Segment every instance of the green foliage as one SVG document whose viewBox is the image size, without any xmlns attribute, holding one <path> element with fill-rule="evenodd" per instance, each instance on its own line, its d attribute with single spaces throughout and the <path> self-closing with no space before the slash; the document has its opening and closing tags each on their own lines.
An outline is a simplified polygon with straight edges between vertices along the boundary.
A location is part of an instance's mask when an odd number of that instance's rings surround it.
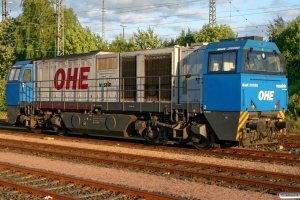
<svg viewBox="0 0 300 200">
<path fill-rule="evenodd" d="M 221 40 L 222 39 L 235 38 L 235 35 L 232 29 L 227 25 L 223 24 L 219 25 L 217 23 L 217 25 L 213 27 L 209 24 L 205 25 L 204 25 L 202 29 L 198 32 L 196 32 L 194 36 L 196 42 L 217 42 Z"/>
<path fill-rule="evenodd" d="M 182 46 L 185 46 L 187 44 L 195 43 L 195 33 L 191 31 L 191 30 L 189 27 L 187 31 L 183 30 L 181 31 L 180 36 L 176 39 L 175 44 Z"/>
<path fill-rule="evenodd" d="M 275 18 L 273 23 L 270 22 L 268 33 L 269 35 L 269 41 L 275 42 L 280 50 L 284 55 L 287 68 L 288 72 L 289 83 L 290 85 L 297 84 L 300 79 L 300 47 L 300 15 L 294 20 L 290 22 L 285 23 L 281 17 Z"/>
<path fill-rule="evenodd" d="M 300 83 L 292 85 L 289 86 L 289 96 L 288 109 L 289 107 L 287 114 L 288 117 L 294 120 L 298 120 L 298 119 L 300 115 Z"/>
<path fill-rule="evenodd" d="M 109 45 L 108 41 L 102 39 L 104 38 L 101 37 L 97 34 L 92 34 L 94 35 L 94 39 L 91 40 L 94 40 L 95 45 L 96 45 L 95 49 L 99 50 L 108 51 L 109 49 Z"/>
<path fill-rule="evenodd" d="M 23 13 L 14 20 L 14 26 L 11 27 L 15 43 L 16 53 L 18 57 L 18 60 L 22 60 L 36 58 L 55 57 L 56 18 L 54 6 L 55 0 L 24 0 L 22 6 Z M 79 22 L 72 8 L 64 8 L 64 54 L 74 54 L 92 51 L 93 50 L 108 50 L 108 41 L 103 41 L 100 36 L 93 34 L 89 28 L 83 28 Z"/>
<path fill-rule="evenodd" d="M 5 79 L 1 79 L 0 82 L 0 112 L 4 112 L 8 110 L 7 109 L 5 102 L 6 103 L 5 93 L 5 89 L 6 81 Z"/>
<path fill-rule="evenodd" d="M 221 40 L 222 39 L 234 38 L 236 36 L 235 35 L 231 28 L 227 25 L 221 24 L 222 25 L 217 25 L 213 27 L 208 24 L 203 26 L 201 30 L 193 32 L 192 32 L 190 28 L 186 31 L 182 29 L 180 36 L 176 39 L 175 44 L 177 44 L 181 46 L 186 46 L 184 45 L 189 44 L 197 42 L 217 42 Z"/>
<path fill-rule="evenodd" d="M 0 23 L 0 80 L 5 79 L 9 68 L 10 67 L 12 66 L 15 59 L 14 51 L 13 46 L 13 41 L 11 40 L 10 33 L 10 28 L 8 28 L 12 25 L 12 21 L 10 20 L 4 20 L 4 21 Z"/>
<path fill-rule="evenodd" d="M 288 23 L 284 21 L 282 17 L 278 17 L 272 21 L 268 27 L 268 31 L 269 41 L 275 42 L 280 50 L 283 54 L 285 58 L 285 62 L 287 67 L 288 72 L 289 90 L 289 96 L 287 116 L 288 118 L 293 120 L 294 124 L 293 131 L 300 131 L 300 118 L 299 120 L 300 112 L 300 16 L 297 16 L 296 19 Z"/>
<path fill-rule="evenodd" d="M 128 42 L 124 39 L 122 34 L 119 35 L 118 34 L 112 42 L 111 41 L 110 47 L 110 51 L 117 52 L 122 52 L 127 51 L 134 50 L 134 46 L 135 46 L 134 42 L 134 38 L 130 38 Z"/>
<path fill-rule="evenodd" d="M 74 54 L 92 51 L 95 50 L 108 50 L 108 42 L 103 40 L 100 36 L 92 33 L 90 29 L 91 28 L 83 28 L 79 22 L 72 8 L 66 9 L 66 7 L 64 12 L 65 18 L 65 41 L 64 39 L 65 44 L 64 48 L 65 52 L 65 54 L 69 55 L 70 54 Z"/>
<path fill-rule="evenodd" d="M 291 120 L 293 121 L 293 125 L 292 132 L 300 132 L 300 117 L 299 119 L 300 113 L 300 94 L 294 94 L 289 97 L 289 101 L 288 104 L 289 108 L 286 114 L 287 119 Z"/>
<path fill-rule="evenodd" d="M 278 16 L 277 17 L 277 18 L 273 20 L 273 24 L 271 21 L 269 21 L 268 30 L 267 29 L 269 41 L 273 41 L 273 42 L 277 43 L 277 46 L 282 46 L 282 42 L 284 42 L 280 40 L 281 33 L 286 29 L 286 24 L 282 17 Z"/>
<path fill-rule="evenodd" d="M 8 71 L 9 68 L 13 65 L 15 58 L 13 46 L 13 43 L 10 36 L 10 31 L 9 27 L 13 24 L 11 20 L 5 20 L 0 23 L 0 111 L 6 111 L 7 109 L 6 105 L 5 104 L 5 90 L 6 78 Z"/>
<path fill-rule="evenodd" d="M 114 52 L 120 52 L 136 50 L 147 49 L 151 49 L 164 47 L 168 45 L 168 41 L 164 41 L 155 34 L 153 29 L 149 28 L 145 31 L 138 29 L 136 33 L 135 31 L 133 37 L 126 41 L 121 34 L 115 37 L 115 38 L 110 45 L 110 50 Z"/>
<path fill-rule="evenodd" d="M 48 0 L 24 0 L 22 6 L 22 14 L 17 17 L 14 21 L 15 26 L 12 27 L 12 34 L 14 38 L 17 57 L 18 57 L 18 60 L 24 60 L 34 58 L 53 57 L 55 52 L 55 36 L 54 38 L 56 19 L 54 14 L 55 12 L 54 6 L 54 1 Z"/>
<path fill-rule="evenodd" d="M 289 109 L 288 108 L 288 113 L 287 113 L 289 117 L 295 120 L 297 120 L 300 114 L 300 92 L 299 94 L 295 94 L 290 96 L 289 99 L 288 105 Z"/>
<path fill-rule="evenodd" d="M 290 96 L 296 94 L 300 94 L 300 83 L 297 84 L 291 85 L 290 84 L 288 91 Z"/>
<path fill-rule="evenodd" d="M 165 47 L 165 45 L 162 39 L 158 37 L 158 35 L 154 33 L 154 29 L 148 28 L 147 31 L 145 31 L 138 29 L 137 32 L 138 33 L 134 32 L 134 37 L 133 35 L 135 42 L 135 50 L 146 49 L 151 49 Z"/>
<path fill-rule="evenodd" d="M 300 113 L 300 83 L 292 85 L 289 86 L 289 95 L 288 108 L 287 115 L 286 115 L 288 119 L 293 120 L 293 127 L 292 131 L 300 131 L 300 117 L 299 119 Z"/>
</svg>

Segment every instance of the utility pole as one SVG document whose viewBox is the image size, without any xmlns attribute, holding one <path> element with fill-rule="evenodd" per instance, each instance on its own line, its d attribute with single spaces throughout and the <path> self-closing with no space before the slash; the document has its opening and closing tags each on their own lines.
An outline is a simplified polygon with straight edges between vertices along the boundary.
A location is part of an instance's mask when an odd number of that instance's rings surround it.
<svg viewBox="0 0 300 200">
<path fill-rule="evenodd" d="M 4 21 L 8 16 L 9 15 L 8 10 L 8 4 L 12 4 L 12 2 L 7 2 L 6 0 L 2 0 L 2 21 Z"/>
<path fill-rule="evenodd" d="M 124 28 L 128 26 L 125 25 L 120 25 L 123 29 L 123 40 L 124 38 Z"/>
<path fill-rule="evenodd" d="M 209 23 L 213 28 L 216 24 L 216 0 L 210 0 L 209 7 Z"/>
<path fill-rule="evenodd" d="M 2 21 L 4 21 L 6 19 L 7 15 L 7 4 L 6 0 L 2 0 Z"/>
<path fill-rule="evenodd" d="M 63 0 L 56 0 L 56 27 L 55 44 L 55 56 L 60 56 L 64 55 L 64 15 L 63 10 L 64 12 Z"/>
<path fill-rule="evenodd" d="M 102 0 L 102 38 L 104 42 L 105 36 L 105 0 Z"/>
</svg>

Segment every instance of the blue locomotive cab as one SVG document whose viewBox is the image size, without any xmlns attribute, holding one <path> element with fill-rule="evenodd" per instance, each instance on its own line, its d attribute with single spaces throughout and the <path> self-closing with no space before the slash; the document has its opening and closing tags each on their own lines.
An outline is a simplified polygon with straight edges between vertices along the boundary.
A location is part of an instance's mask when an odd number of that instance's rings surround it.
<svg viewBox="0 0 300 200">
<path fill-rule="evenodd" d="M 262 38 L 252 37 L 237 39 L 208 44 L 205 54 L 204 66 L 208 68 L 204 70 L 203 85 L 203 106 L 204 114 L 220 140 L 247 140 L 243 144 L 262 143 L 276 138 L 281 129 L 285 131 L 291 128 L 290 122 L 281 122 L 284 118 L 284 114 L 287 109 L 288 98 L 286 70 L 282 54 L 274 43 L 262 41 Z"/>
<path fill-rule="evenodd" d="M 6 82 L 6 105 L 9 106 L 19 106 L 21 101 L 26 102 L 32 102 L 33 98 L 33 83 L 32 85 L 33 79 L 33 71 L 32 67 L 31 60 L 26 60 L 28 61 L 20 61 L 15 63 L 9 70 L 9 71 Z"/>
<path fill-rule="evenodd" d="M 273 52 L 255 51 L 251 49 L 244 51 L 245 63 L 242 70 L 241 84 L 242 100 L 241 111 L 257 112 L 255 111 L 264 112 L 268 111 L 275 112 L 281 110 L 287 110 L 288 98 L 288 92 L 287 87 L 288 85 L 286 75 L 286 69 L 283 60 L 282 54 L 277 53 L 278 51 L 274 50 Z"/>
</svg>

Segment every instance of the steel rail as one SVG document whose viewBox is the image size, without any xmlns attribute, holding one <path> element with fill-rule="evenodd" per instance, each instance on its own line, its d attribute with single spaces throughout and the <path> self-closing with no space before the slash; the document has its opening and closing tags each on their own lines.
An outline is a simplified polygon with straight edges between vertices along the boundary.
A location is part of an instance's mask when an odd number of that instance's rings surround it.
<svg viewBox="0 0 300 200">
<path fill-rule="evenodd" d="M 103 188 L 112 191 L 125 193 L 126 195 L 130 195 L 135 196 L 144 197 L 148 200 L 155 200 L 159 199 L 166 200 L 171 200 L 178 199 L 178 198 L 147 192 L 142 191 L 128 188 L 120 186 L 116 186 L 112 184 L 102 183 L 95 181 L 91 180 L 87 180 L 73 177 L 46 172 L 33 169 L 29 169 L 27 168 L 9 164 L 5 164 L 0 162 L 0 168 L 7 169 L 15 171 L 19 171 L 23 173 L 29 173 L 35 175 L 48 177 L 49 178 L 58 179 L 62 181 L 71 182 L 82 185 L 86 185 L 97 188 Z M 35 188 L 31 188 L 24 186 L 20 189 L 26 191 L 27 188 L 32 189 L 36 189 L 37 194 L 41 194 L 47 196 L 48 194 L 53 197 L 56 195 L 58 199 L 74 199 L 75 198 L 67 197 L 65 198 L 65 196 L 45 191 L 44 193 L 37 193 L 41 190 L 39 190 Z M 0 183 L 7 184 L 4 186 L 10 187 L 8 182 L 1 181 Z M 13 187 L 14 183 L 11 183 L 12 188 Z M 34 190 L 31 191 L 35 192 Z"/>
<path fill-rule="evenodd" d="M 250 160 L 262 160 L 270 162 L 285 163 L 291 164 L 300 165 L 300 155 L 294 154 L 283 153 L 275 152 L 261 151 L 249 149 L 235 148 L 214 149 L 210 150 L 200 150 L 192 148 L 187 148 L 167 146 L 155 146 L 126 142 L 122 142 L 118 141 L 119 146 L 124 147 L 131 147 L 143 149 L 158 150 L 172 152 L 183 153 L 189 153 L 197 155 L 206 155 L 210 156 L 211 155 L 221 157 L 227 157 L 240 158 Z M 76 141 L 85 142 L 91 142 L 95 144 L 101 144 L 105 143 L 107 145 L 116 145 L 116 141 L 102 140 L 79 138 L 77 136 Z M 74 141 L 74 137 L 65 137 L 62 139 L 69 141 Z M 55 139 L 61 140 L 62 136 L 48 135 Z M 45 134 L 34 134 L 35 136 L 40 137 L 45 137 Z"/>
<path fill-rule="evenodd" d="M 239 184 L 246 185 L 257 186 L 268 189 L 283 191 L 294 192 L 299 190 L 299 187 L 295 186 L 288 185 L 275 183 L 271 183 L 258 180 L 251 180 L 243 178 L 214 174 L 183 169 L 177 169 L 169 167 L 163 167 L 153 165 L 153 161 L 168 163 L 168 161 L 174 164 L 179 164 L 197 167 L 216 169 L 216 172 L 224 170 L 228 171 L 232 171 L 236 173 L 247 173 L 265 177 L 266 175 L 271 177 L 276 176 L 285 180 L 300 180 L 300 177 L 292 175 L 275 173 L 263 171 L 254 170 L 222 166 L 212 165 L 201 163 L 195 163 L 183 161 L 173 160 L 159 159 L 152 157 L 144 157 L 152 163 L 150 164 L 138 163 L 134 162 L 108 159 L 98 158 L 87 156 L 81 156 L 83 155 L 56 152 L 32 148 L 19 147 L 11 145 L 0 145 L 0 147 L 30 152 L 38 152 L 47 155 L 62 157 L 70 159 L 75 159 L 83 161 L 98 162 L 111 165 L 115 165 L 135 168 L 144 169 L 152 171 L 157 171 L 189 177 L 203 178 L 208 179 L 219 181 L 233 182 Z M 72 148 L 68 147 L 64 150 L 73 149 L 73 151 L 82 151 L 81 154 L 88 153 L 92 152 L 99 153 L 99 151 L 92 150 L 84 151 L 87 149 L 77 148 Z M 133 155 L 126 155 L 138 160 L 141 156 Z M 114 155 L 118 155 L 111 152 L 104 152 L 110 156 Z M 55 147 L 64 148 L 63 146 L 53 145 Z M 126 157 L 123 153 L 120 157 Z"/>
<path fill-rule="evenodd" d="M 55 199 L 73 200 L 77 200 L 77 198 L 75 198 L 59 194 L 58 194 L 44 190 L 43 190 L 36 188 L 26 186 L 5 181 L 1 180 L 0 181 L 0 185 L 4 187 L 13 189 L 17 189 L 18 191 L 31 193 L 38 196 L 41 196 L 46 197 L 44 196 L 49 196 Z"/>
<path fill-rule="evenodd" d="M 3 145 L 5 147 L 13 148 L 17 142 L 21 145 L 33 145 L 40 148 L 49 148 L 57 150 L 69 151 L 73 152 L 78 152 L 81 154 L 91 154 L 104 156 L 111 157 L 115 157 L 119 159 L 125 158 L 126 159 L 138 159 L 146 162 L 150 162 L 163 163 L 175 165 L 181 165 L 189 167 L 193 167 L 208 168 L 213 169 L 217 171 L 229 171 L 237 173 L 245 173 L 251 174 L 257 176 L 266 176 L 275 178 L 286 179 L 292 180 L 300 182 L 300 175 L 294 175 L 257 170 L 247 169 L 235 167 L 217 165 L 213 164 L 202 163 L 186 161 L 177 160 L 162 158 L 146 156 L 137 155 L 120 153 L 106 151 L 90 149 L 64 146 L 41 143 L 36 143 L 25 141 L 18 141 L 7 139 L 0 139 L 0 142 L 5 140 L 14 143 L 14 145 L 9 146 Z M 33 150 L 38 150 L 35 148 L 27 148 Z M 0 146 L 1 148 L 1 143 Z"/>
</svg>

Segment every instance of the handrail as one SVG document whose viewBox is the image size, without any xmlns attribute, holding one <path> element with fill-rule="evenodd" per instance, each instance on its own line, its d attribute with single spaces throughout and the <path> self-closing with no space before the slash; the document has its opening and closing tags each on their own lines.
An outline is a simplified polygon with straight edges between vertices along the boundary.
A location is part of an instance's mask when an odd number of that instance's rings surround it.
<svg viewBox="0 0 300 200">
<path fill-rule="evenodd" d="M 79 102 L 79 101 L 96 102 L 107 102 L 106 108 L 108 111 L 108 102 L 123 102 L 122 109 L 124 110 L 124 102 L 157 102 L 159 110 L 161 110 L 161 103 L 167 102 L 178 103 L 180 102 L 178 98 L 175 102 L 174 99 L 174 91 L 176 91 L 178 95 L 182 95 L 182 89 L 186 87 L 186 98 L 181 100 L 186 103 L 187 112 L 189 108 L 188 104 L 191 102 L 190 91 L 195 91 L 200 90 L 200 88 L 191 89 L 188 81 L 186 86 L 183 85 L 181 77 L 184 77 L 184 75 L 177 76 L 171 75 L 173 76 L 158 76 L 136 77 L 106 78 L 88 79 L 84 82 L 95 83 L 96 81 L 103 82 L 114 83 L 108 87 L 100 87 L 97 85 L 89 85 L 87 90 L 76 90 L 69 89 L 69 90 L 64 87 L 60 90 L 54 90 L 53 85 L 54 80 L 35 81 L 32 83 L 38 86 L 34 89 L 40 91 L 40 95 L 33 95 L 33 101 L 51 101 L 53 109 L 53 103 L 56 101 L 63 101 L 64 107 L 66 102 L 74 101 Z M 135 89 L 125 88 L 125 79 L 135 79 L 137 84 Z M 136 93 L 134 101 L 130 101 L 125 99 L 125 92 L 134 92 Z M 146 87 L 149 83 L 141 80 L 148 78 L 153 78 L 149 85 L 157 86 L 159 88 L 153 88 Z M 197 75 L 187 75 L 189 76 L 188 80 L 196 78 L 202 79 L 201 75 L 195 74 Z M 163 80 L 166 78 L 170 78 L 170 82 L 166 84 L 163 84 Z M 152 92 L 153 98 L 144 96 L 148 92 Z M 162 96 L 163 92 L 168 92 L 167 96 Z M 70 81 L 78 81 L 78 79 L 71 79 Z M 78 92 L 80 91 L 82 93 L 79 98 Z M 165 88 L 163 87 L 167 85 L 170 87 Z M 199 87 L 202 85 L 199 83 Z M 42 94 L 48 94 L 44 96 Z M 143 95 L 140 94 L 143 92 Z M 198 100 L 201 101 L 201 98 Z M 112 96 L 111 94 L 115 94 Z M 42 84 L 47 83 L 49 84 Z M 78 103 L 77 108 L 78 110 Z"/>
</svg>

